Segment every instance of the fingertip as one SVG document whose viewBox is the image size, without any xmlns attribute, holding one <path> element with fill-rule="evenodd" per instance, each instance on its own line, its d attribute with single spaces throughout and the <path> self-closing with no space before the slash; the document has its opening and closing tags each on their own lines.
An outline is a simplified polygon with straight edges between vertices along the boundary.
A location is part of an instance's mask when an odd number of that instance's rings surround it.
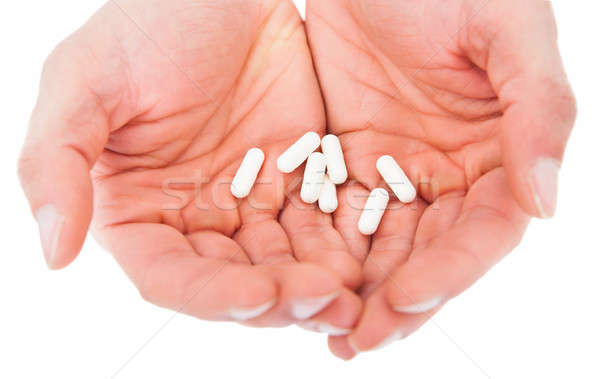
<svg viewBox="0 0 600 379">
<path fill-rule="evenodd" d="M 74 260 L 80 251 L 83 245 L 90 220 L 84 220 L 83 224 L 71 222 L 72 218 L 68 218 L 56 207 L 52 204 L 47 204 L 37 209 L 34 214 L 38 225 L 39 235 L 44 258 L 49 269 L 58 270 L 66 267 Z"/>
<path fill-rule="evenodd" d="M 306 297 L 293 300 L 291 302 L 290 312 L 293 318 L 297 320 L 306 320 L 319 313 L 330 305 L 335 299 L 339 297 L 339 292 L 332 292 L 332 293 L 316 297 Z"/>
<path fill-rule="evenodd" d="M 93 210 L 92 198 L 93 190 L 89 174 L 89 167 L 87 161 L 78 153 L 71 149 L 62 149 L 54 150 L 47 148 L 34 146 L 30 143 L 23 150 L 19 164 L 19 176 L 24 191 L 38 225 L 40 239 L 45 259 L 50 270 L 63 268 L 72 262 L 82 248 L 92 216 Z"/>
<path fill-rule="evenodd" d="M 235 307 L 230 309 L 229 312 L 230 317 L 235 321 L 242 322 L 249 321 L 256 318 L 260 317 L 274 307 L 278 299 L 274 298 L 264 303 L 249 307 Z"/>
<path fill-rule="evenodd" d="M 377 343 L 373 344 L 373 343 L 366 345 L 360 339 L 366 339 L 363 337 L 356 337 L 352 336 L 352 335 L 348 337 L 348 343 L 355 353 L 355 354 L 364 353 L 380 350 L 387 347 L 395 342 L 405 339 L 407 336 L 403 331 L 399 330 L 390 331 L 388 335 L 382 336 Z"/>
<path fill-rule="evenodd" d="M 524 212 L 532 216 L 540 218 L 551 218 L 555 212 L 558 190 L 558 176 L 567 143 L 575 121 L 576 107 L 568 82 L 564 74 L 546 74 L 536 77 L 515 78 L 503 88 L 504 103 L 512 104 L 504 109 L 501 121 L 503 166 L 505 167 L 512 194 Z"/>
<path fill-rule="evenodd" d="M 343 252 L 341 256 L 337 257 L 338 259 L 331 259 L 329 263 L 329 268 L 331 269 L 340 276 L 343 286 L 353 290 L 358 288 L 363 283 L 363 272 L 362 267 L 358 261 L 347 252 Z"/>
<path fill-rule="evenodd" d="M 529 216 L 541 219 L 549 219 L 555 215 L 558 198 L 559 174 L 561 164 L 560 160 L 550 156 L 545 156 L 535 157 L 530 160 L 525 161 L 524 157 L 515 157 L 516 152 L 510 156 L 505 157 L 505 164 L 506 179 L 510 190 L 510 194 L 514 199 L 522 211 Z"/>
<path fill-rule="evenodd" d="M 560 163 L 557 159 L 551 158 L 543 157 L 537 159 L 530 171 L 528 179 L 529 188 L 535 207 L 536 213 L 533 215 L 540 218 L 550 218 L 554 216 L 557 204 L 558 190 L 558 178 L 560 167 Z"/>
<path fill-rule="evenodd" d="M 435 281 L 435 275 L 431 276 L 426 272 L 418 272 L 423 275 L 423 280 L 415 279 L 411 272 L 404 271 L 394 274 L 394 279 L 388 286 L 385 293 L 386 301 L 390 309 L 397 313 L 416 314 L 429 312 L 438 307 L 444 302 L 445 296 L 438 292 L 443 287 L 443 283 L 433 283 L 425 284 L 426 278 L 430 278 L 430 281 Z"/>
<path fill-rule="evenodd" d="M 443 300 L 442 296 L 437 296 L 418 302 L 410 302 L 402 304 L 394 303 L 390 303 L 391 309 L 399 313 L 416 314 L 429 312 L 438 307 L 442 304 Z"/>
<path fill-rule="evenodd" d="M 314 317 L 307 321 L 300 323 L 300 326 L 313 331 L 324 333 L 331 335 L 340 336 L 350 334 L 357 323 L 360 317 L 362 309 L 362 302 L 358 295 L 348 289 L 344 289 L 338 297 L 328 306 Z"/>
<path fill-rule="evenodd" d="M 313 263 L 300 263 L 298 266 L 298 275 L 302 275 L 302 278 L 310 278 L 311 284 L 306 283 L 302 284 L 303 286 L 311 289 L 315 296 L 328 296 L 335 293 L 338 297 L 344 288 L 342 277 L 337 273 L 329 269 Z"/>
<path fill-rule="evenodd" d="M 64 216 L 58 213 L 58 211 L 55 206 L 51 204 L 48 204 L 41 207 L 35 212 L 35 216 L 38 226 L 39 234 L 43 252 L 47 265 L 51 269 L 58 269 L 56 262 L 57 250 L 60 237 L 64 224 Z"/>
<path fill-rule="evenodd" d="M 328 346 L 332 354 L 337 357 L 343 360 L 348 361 L 352 359 L 357 356 L 357 353 L 349 343 L 347 336 L 328 336 Z"/>
<path fill-rule="evenodd" d="M 313 264 L 303 263 L 285 263 L 261 267 L 255 266 L 259 270 L 265 270 L 266 275 L 270 276 L 278 286 L 279 303 L 278 310 L 282 311 L 281 315 L 291 322 L 307 320 L 323 311 L 342 294 L 344 289 L 341 278 L 330 270 Z"/>
<path fill-rule="evenodd" d="M 252 318 L 264 313 L 272 308 L 277 302 L 279 295 L 279 290 L 276 282 L 269 276 L 257 270 L 248 270 L 249 266 L 241 265 L 231 271 L 232 304 L 235 304 L 235 309 L 244 310 L 256 311 L 264 309 L 264 311 Z"/>
</svg>

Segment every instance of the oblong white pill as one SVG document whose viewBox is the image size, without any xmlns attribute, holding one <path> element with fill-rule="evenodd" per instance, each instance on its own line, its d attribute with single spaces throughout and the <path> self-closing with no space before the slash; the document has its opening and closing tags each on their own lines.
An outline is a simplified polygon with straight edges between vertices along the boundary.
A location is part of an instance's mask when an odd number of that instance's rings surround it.
<svg viewBox="0 0 600 379">
<path fill-rule="evenodd" d="M 327 172 L 329 177 L 334 184 L 342 184 L 347 180 L 348 174 L 345 162 L 341 145 L 338 137 L 330 134 L 323 137 L 321 143 L 322 151 L 326 158 L 327 164 Z"/>
<path fill-rule="evenodd" d="M 371 235 L 375 233 L 378 227 L 389 202 L 389 194 L 384 188 L 375 188 L 370 194 L 366 202 L 358 223 L 358 228 L 361 234 L 366 235 Z"/>
<path fill-rule="evenodd" d="M 323 186 L 322 184 L 321 188 L 318 201 L 319 208 L 325 213 L 332 213 L 337 209 L 338 205 L 336 186 L 329 177 L 329 173 L 324 176 Z"/>
<path fill-rule="evenodd" d="M 315 202 L 319 199 L 320 191 L 324 181 L 326 162 L 325 156 L 321 152 L 316 152 L 309 155 L 306 165 L 301 190 L 301 199 L 305 202 L 311 204 Z"/>
<path fill-rule="evenodd" d="M 384 155 L 379 158 L 376 163 L 377 169 L 385 181 L 400 201 L 404 203 L 411 203 L 416 197 L 416 190 L 402 169 L 392 157 L 388 155 Z"/>
<path fill-rule="evenodd" d="M 246 154 L 241 164 L 236 173 L 231 185 L 231 193 L 237 198 L 244 198 L 248 196 L 255 182 L 259 172 L 263 164 L 265 156 L 261 149 L 257 148 L 251 148 Z"/>
<path fill-rule="evenodd" d="M 277 166 L 280 171 L 284 173 L 290 173 L 300 166 L 309 156 L 313 152 L 317 149 L 320 144 L 321 140 L 320 136 L 314 132 L 308 132 L 286 150 L 278 159 Z"/>
</svg>

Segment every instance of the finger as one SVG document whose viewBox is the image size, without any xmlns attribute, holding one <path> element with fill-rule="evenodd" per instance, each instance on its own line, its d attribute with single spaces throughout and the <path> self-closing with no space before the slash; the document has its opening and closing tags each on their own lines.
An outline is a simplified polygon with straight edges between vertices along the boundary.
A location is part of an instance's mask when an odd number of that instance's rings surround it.
<svg viewBox="0 0 600 379">
<path fill-rule="evenodd" d="M 292 248 L 285 232 L 282 227 L 272 214 L 258 214 L 251 220 L 246 220 L 235 234 L 233 238 L 244 250 L 252 262 L 257 265 L 261 264 L 287 262 L 293 262 Z"/>
<path fill-rule="evenodd" d="M 392 287 L 395 283 L 388 277 L 394 270 L 406 263 L 415 246 L 426 243 L 450 226 L 455 220 L 462 205 L 462 197 L 450 194 L 438 198 L 435 203 L 428 206 L 421 199 L 409 205 L 392 204 L 386 212 L 378 230 L 373 237 L 373 242 L 365 266 L 365 285 L 361 290 L 361 295 L 367 299 L 362 317 L 358 326 L 349 338 L 330 341 L 330 348 L 335 355 L 345 359 L 350 359 L 359 352 L 380 348 L 398 339 L 405 337 L 425 322 L 433 313 L 429 312 L 416 315 L 394 312 L 385 296 L 388 286 Z"/>
<path fill-rule="evenodd" d="M 465 31 L 464 48 L 472 60 L 486 71 L 503 107 L 502 126 L 502 147 L 503 159 L 511 189 L 521 206 L 527 213 L 539 217 L 549 217 L 554 214 L 557 195 L 558 173 L 567 141 L 575 119 L 576 107 L 574 98 L 563 68 L 557 44 L 557 32 L 550 2 L 541 0 L 523 2 L 516 0 L 491 3 L 475 16 Z M 466 18 L 476 14 L 481 7 L 478 0 L 468 1 Z"/>
<path fill-rule="evenodd" d="M 356 258 L 362 264 L 365 260 L 369 251 L 370 242 L 370 238 L 360 233 L 357 225 L 364 205 L 369 195 L 369 191 L 360 184 L 350 182 L 342 186 L 338 187 L 338 208 L 333 215 L 333 226 L 340 234 L 344 240 L 351 255 Z"/>
<path fill-rule="evenodd" d="M 465 290 L 517 245 L 527 226 L 528 219 L 511 195 L 503 169 L 497 169 L 487 174 L 476 182 L 465 199 L 462 211 L 456 222 L 446 231 L 423 246 L 414 250 L 409 260 L 395 271 L 386 285 L 388 301 L 396 311 L 407 313 L 421 313 L 434 308 Z"/>
<path fill-rule="evenodd" d="M 346 337 L 346 342 L 338 342 L 337 348 L 346 354 L 346 349 L 342 350 L 345 343 L 351 350 L 355 354 L 372 350 L 380 349 L 398 340 L 405 338 L 416 330 L 435 314 L 438 308 L 433 309 L 426 313 L 414 314 L 404 314 L 396 312 L 392 309 L 386 299 L 386 292 L 385 287 L 380 287 L 370 296 L 365 305 L 364 312 L 358 325 L 352 333 Z"/>
<path fill-rule="evenodd" d="M 270 310 L 263 315 L 249 321 L 247 325 L 276 327 L 285 326 L 309 319 L 326 309 L 342 294 L 344 288 L 340 277 L 329 270 L 313 264 L 292 262 L 254 266 L 257 271 L 264 273 L 274 281 L 277 285 L 279 295 L 277 304 Z"/>
<path fill-rule="evenodd" d="M 394 201 L 390 202 L 377 231 L 374 235 L 369 253 L 364 265 L 365 284 L 361 289 L 361 296 L 364 298 L 369 296 L 386 278 L 394 268 L 404 263 L 408 258 L 411 251 L 412 251 L 415 234 L 419 225 L 419 221 L 426 207 L 426 203 L 422 199 L 418 199 L 410 204 L 403 204 L 398 201 Z"/>
<path fill-rule="evenodd" d="M 246 252 L 251 261 L 255 264 L 287 262 L 295 261 L 292 251 L 292 247 L 285 231 L 278 220 L 278 215 L 284 196 L 284 191 L 287 184 L 281 181 L 294 181 L 290 178 L 281 178 L 276 167 L 276 159 L 271 159 L 267 156 L 261 171 L 258 181 L 265 184 L 255 185 L 250 196 L 242 201 L 239 209 L 242 225 L 235 234 L 233 238 Z"/>
<path fill-rule="evenodd" d="M 402 168 L 410 181 L 415 187 L 420 197 L 431 202 L 435 200 L 440 193 L 446 193 L 455 191 L 465 187 L 465 176 L 463 170 L 450 161 L 445 154 L 414 138 L 396 135 L 398 131 L 398 125 L 393 123 L 389 130 L 382 132 L 369 130 L 362 133 L 360 138 L 354 138 L 355 134 L 345 134 L 340 137 L 347 160 L 349 175 L 357 180 L 371 190 L 377 187 L 389 188 L 388 184 L 384 181 L 378 171 L 374 169 L 377 161 L 382 155 L 390 154 Z M 447 128 L 440 132 L 447 134 L 447 130 L 453 128 Z"/>
<path fill-rule="evenodd" d="M 207 320 L 234 320 L 241 321 L 257 317 L 275 306 L 278 298 L 278 286 L 276 281 L 269 275 L 253 266 L 234 262 L 234 256 L 242 253 L 240 248 L 220 252 L 224 255 L 229 254 L 230 260 L 207 258 L 199 256 L 185 237 L 174 228 L 161 224 L 132 223 L 102 228 L 97 234 L 101 243 L 109 249 L 140 292 L 143 298 L 157 305 Z M 196 235 L 196 243 L 202 243 L 206 246 L 214 241 L 208 234 L 205 241 L 200 241 L 201 235 Z M 214 244 L 213 249 L 230 248 L 224 244 Z"/>
<path fill-rule="evenodd" d="M 229 259 L 214 259 L 199 256 L 187 239 L 174 228 L 160 224 L 122 224 L 101 229 L 98 235 L 101 243 L 109 249 L 145 299 L 157 305 L 200 318 L 210 320 L 240 321 L 255 326 L 283 326 L 313 317 L 324 309 L 339 296 L 343 288 L 340 278 L 323 268 L 308 264 L 288 263 L 252 266 L 235 262 L 234 256 L 242 253 L 240 248 L 220 252 L 221 256 L 229 254 Z M 207 246 L 211 239 L 200 241 L 197 234 L 195 242 Z M 213 249 L 218 249 L 220 245 L 214 245 Z M 220 248 L 228 247 L 225 243 Z"/>
<path fill-rule="evenodd" d="M 310 319 L 298 324 L 303 328 L 308 330 L 327 334 L 333 336 L 349 335 L 359 319 L 362 308 L 362 302 L 359 297 L 355 293 L 348 289 L 343 289 L 339 297 L 332 302 L 327 308 Z"/>
<path fill-rule="evenodd" d="M 359 286 L 362 280 L 362 271 L 360 263 L 349 252 L 346 244 L 332 224 L 331 216 L 323 213 L 313 204 L 307 204 L 302 202 L 296 192 L 288 202 L 280 217 L 280 221 L 290 240 L 295 257 L 298 261 L 314 263 L 330 269 L 340 275 L 345 285 L 349 288 L 353 289 Z"/>
<path fill-rule="evenodd" d="M 356 356 L 357 352 L 352 348 L 348 342 L 348 338 L 345 336 L 328 336 L 328 346 L 331 352 L 337 357 L 344 360 L 350 360 Z"/>
<path fill-rule="evenodd" d="M 441 196 L 433 203 L 428 206 L 424 211 L 419 222 L 419 227 L 415 232 L 413 248 L 418 248 L 425 245 L 450 228 L 456 221 L 460 215 L 463 206 L 465 195 L 464 193 L 449 193 Z"/>
<path fill-rule="evenodd" d="M 186 235 L 187 239 L 196 253 L 203 257 L 249 264 L 251 263 L 241 246 L 231 239 L 220 233 L 212 231 L 199 231 Z"/>
<path fill-rule="evenodd" d="M 479 179 L 463 203 L 461 196 L 443 196 L 438 199 L 439 203 L 430 205 L 421 218 L 414 242 L 415 248 L 407 261 L 399 266 L 368 299 L 358 326 L 345 342 L 357 353 L 380 348 L 399 339 L 407 337 L 433 316 L 447 300 L 464 290 L 488 269 L 518 241 L 527 223 L 527 218 L 512 198 L 501 168 Z M 344 352 L 342 342 L 337 342 L 336 348 Z M 464 249 L 474 249 L 468 252 Z"/>
<path fill-rule="evenodd" d="M 38 101 L 30 121 L 30 127 L 19 163 L 19 172 L 22 185 L 38 223 L 43 250 L 48 266 L 56 269 L 67 265 L 75 258 L 83 243 L 92 214 L 92 187 L 89 174 L 90 169 L 106 142 L 109 131 L 108 121 L 92 94 L 86 92 L 82 78 L 68 72 L 57 51 L 48 60 L 44 69 Z"/>
<path fill-rule="evenodd" d="M 364 265 L 365 277 L 365 284 L 361 289 L 361 295 L 366 301 L 364 310 L 359 324 L 349 338 L 330 339 L 330 350 L 337 356 L 343 359 L 350 359 L 360 352 L 378 348 L 404 336 L 399 334 L 401 329 L 406 332 L 413 322 L 405 316 L 393 311 L 385 298 L 386 286 L 390 274 L 393 270 L 406 262 L 413 249 L 415 236 L 421 225 L 420 221 L 424 214 L 427 205 L 421 198 L 410 204 L 403 204 L 397 201 L 391 202 L 373 239 L 367 260 Z M 442 202 L 444 198 L 438 198 L 437 202 Z"/>
<path fill-rule="evenodd" d="M 128 98 L 125 88 L 127 82 L 116 72 L 101 72 L 77 45 L 81 35 L 74 35 L 60 45 L 46 61 L 41 79 L 39 97 L 31 118 L 28 134 L 19 160 L 19 174 L 22 186 L 38 223 L 44 255 L 50 268 L 57 269 L 68 265 L 77 255 L 84 241 L 92 214 L 92 187 L 89 172 L 104 147 L 110 131 L 125 122 L 130 104 L 126 101 L 119 103 L 113 101 L 115 97 L 122 100 Z M 111 74 L 111 85 L 104 83 L 102 89 L 96 91 L 98 79 Z M 100 48 L 96 53 L 101 54 Z"/>
</svg>

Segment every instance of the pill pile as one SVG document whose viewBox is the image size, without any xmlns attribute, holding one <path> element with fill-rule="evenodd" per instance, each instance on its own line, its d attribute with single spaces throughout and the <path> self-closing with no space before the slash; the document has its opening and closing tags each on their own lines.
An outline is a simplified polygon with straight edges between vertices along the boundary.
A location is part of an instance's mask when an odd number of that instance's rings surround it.
<svg viewBox="0 0 600 379">
<path fill-rule="evenodd" d="M 306 162 L 300 196 L 303 201 L 309 204 L 317 203 L 323 213 L 333 213 L 338 206 L 336 185 L 342 184 L 349 178 L 340 141 L 335 135 L 327 135 L 322 138 L 315 132 L 309 132 L 304 135 L 284 152 L 277 160 L 277 168 L 283 173 L 291 173 Z M 376 163 L 377 170 L 399 200 L 404 203 L 411 203 L 416 197 L 416 190 L 398 163 L 390 155 L 384 155 L 379 158 Z M 264 153 L 258 148 L 252 148 L 246 154 L 231 184 L 231 193 L 237 198 L 244 198 L 248 196 L 254 184 L 265 159 Z M 375 188 L 370 194 L 363 208 L 358 224 L 359 232 L 365 235 L 373 235 L 377 230 L 390 199 L 389 193 L 384 188 Z M 322 152 L 316 152 L 320 145 Z"/>
</svg>

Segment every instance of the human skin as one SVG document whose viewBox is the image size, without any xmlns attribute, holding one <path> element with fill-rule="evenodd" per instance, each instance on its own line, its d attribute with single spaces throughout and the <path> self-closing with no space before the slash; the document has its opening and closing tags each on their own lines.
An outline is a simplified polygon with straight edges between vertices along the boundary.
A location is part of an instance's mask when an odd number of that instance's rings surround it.
<svg viewBox="0 0 600 379">
<path fill-rule="evenodd" d="M 94 236 L 113 254 L 146 300 L 205 319 L 242 321 L 253 326 L 279 326 L 297 322 L 307 328 L 340 334 L 359 324 L 350 336 L 329 338 L 333 353 L 346 359 L 379 345 L 390 337 L 407 336 L 433 315 L 442 304 L 468 287 L 517 244 L 531 215 L 549 217 L 555 212 L 557 171 L 575 114 L 575 107 L 556 46 L 553 18 L 545 1 L 451 1 L 333 0 L 308 2 L 307 21 L 310 43 L 327 109 L 327 132 L 341 136 L 351 179 L 339 192 L 340 207 L 333 219 L 298 201 L 296 185 L 301 171 L 281 176 L 275 168 L 275 157 L 307 130 L 325 133 L 325 114 L 301 22 L 290 1 L 183 1 L 111 1 L 80 30 L 60 45 L 46 62 L 38 101 L 20 163 L 21 181 L 38 221 L 45 255 L 51 269 L 64 267 L 74 259 L 82 244 L 91 219 Z M 382 154 L 392 154 L 419 188 L 419 199 L 406 207 L 394 201 L 372 239 L 358 234 L 356 224 L 366 193 L 382 182 L 375 170 L 375 160 Z M 238 205 L 227 186 L 247 149 L 260 146 L 268 156 L 252 196 Z M 365 306 L 360 322 L 361 301 L 351 290 L 363 283 L 359 291 Z"/>
<path fill-rule="evenodd" d="M 170 1 L 128 0 L 108 3 L 79 30 L 58 46 L 45 63 L 39 94 L 19 166 L 20 179 L 38 223 L 47 264 L 54 270 L 68 265 L 79 252 L 89 227 L 101 245 L 110 251 L 147 301 L 204 319 L 240 321 L 253 326 L 283 326 L 291 323 L 335 334 L 347 332 L 357 321 L 362 303 L 352 290 L 361 282 L 361 265 L 350 255 L 340 234 L 332 227 L 332 219 L 297 201 L 300 170 L 285 176 L 276 170 L 276 158 L 306 131 L 326 132 L 324 110 L 301 19 L 291 0 Z M 231 194 L 228 186 L 247 150 L 259 146 L 267 157 L 251 197 L 238 202 Z"/>
<path fill-rule="evenodd" d="M 349 183 L 340 190 L 341 205 L 334 217 L 334 226 L 343 235 L 353 255 L 363 264 L 364 283 L 359 292 L 365 303 L 360 322 L 350 335 L 329 338 L 331 352 L 345 359 L 410 334 L 435 314 L 445 302 L 465 290 L 517 245 L 526 228 L 530 216 L 549 217 L 554 214 L 557 192 L 557 173 L 575 116 L 575 103 L 559 55 L 553 14 L 548 1 L 422 0 L 308 0 L 307 5 L 307 33 L 326 106 L 328 131 L 340 137 L 349 171 Z M 383 182 L 374 166 L 378 156 L 391 154 L 417 186 L 419 197 L 407 206 L 393 200 L 376 233 L 371 237 L 359 235 L 356 226 L 364 196 Z"/>
</svg>

